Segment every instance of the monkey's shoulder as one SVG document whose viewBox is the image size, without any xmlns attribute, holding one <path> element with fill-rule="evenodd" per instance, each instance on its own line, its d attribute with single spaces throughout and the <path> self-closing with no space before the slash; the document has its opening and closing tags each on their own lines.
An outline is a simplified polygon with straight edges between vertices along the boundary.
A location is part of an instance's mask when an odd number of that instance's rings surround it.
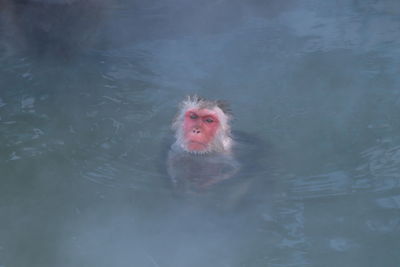
<svg viewBox="0 0 400 267">
<path fill-rule="evenodd" d="M 221 182 L 234 176 L 240 168 L 239 163 L 230 155 L 214 153 L 200 154 L 191 153 L 180 149 L 174 149 L 173 146 L 169 152 L 167 163 L 168 173 L 170 177 L 175 184 L 190 184 L 195 187 L 204 188 Z"/>
<path fill-rule="evenodd" d="M 168 161 L 178 163 L 182 165 L 188 165 L 188 164 L 201 166 L 206 165 L 232 165 L 236 164 L 236 160 L 234 155 L 226 153 L 207 153 L 201 154 L 188 152 L 182 149 L 175 144 L 171 146 L 171 147 L 168 153 Z"/>
</svg>

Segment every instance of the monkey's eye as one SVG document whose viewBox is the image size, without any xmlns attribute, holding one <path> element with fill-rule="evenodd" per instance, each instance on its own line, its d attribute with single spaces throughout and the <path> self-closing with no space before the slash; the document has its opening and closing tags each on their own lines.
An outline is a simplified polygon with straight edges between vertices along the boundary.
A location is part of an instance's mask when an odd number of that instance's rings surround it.
<svg viewBox="0 0 400 267">
<path fill-rule="evenodd" d="M 195 113 L 191 113 L 190 116 L 191 119 L 197 119 L 198 117 Z"/>
<path fill-rule="evenodd" d="M 211 123 L 215 121 L 211 118 L 207 118 L 204 120 L 208 123 Z"/>
</svg>

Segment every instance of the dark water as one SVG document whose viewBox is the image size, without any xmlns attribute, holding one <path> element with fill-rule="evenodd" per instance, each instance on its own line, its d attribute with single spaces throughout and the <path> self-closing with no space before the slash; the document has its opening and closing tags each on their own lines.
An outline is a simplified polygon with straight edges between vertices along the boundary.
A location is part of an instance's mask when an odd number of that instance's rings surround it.
<svg viewBox="0 0 400 267">
<path fill-rule="evenodd" d="M 400 2 L 395 0 L 283 1 L 243 1 L 207 0 L 198 2 L 181 0 L 125 1 L 10 0 L 3 2 L 1 9 L 0 68 L 0 267 L 29 266 L 154 266 L 400 266 L 400 233 Z M 191 93 L 229 101 L 235 115 L 233 128 L 257 137 L 264 152 L 245 159 L 244 164 L 258 162 L 258 167 L 236 178 L 237 182 L 196 194 L 177 194 L 172 188 L 164 168 L 170 125 L 180 99 Z"/>
</svg>

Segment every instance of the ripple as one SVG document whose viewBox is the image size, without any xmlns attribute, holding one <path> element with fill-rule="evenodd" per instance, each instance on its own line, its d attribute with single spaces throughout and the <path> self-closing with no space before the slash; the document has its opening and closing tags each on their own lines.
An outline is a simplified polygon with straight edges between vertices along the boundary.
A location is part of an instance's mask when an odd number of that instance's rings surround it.
<svg viewBox="0 0 400 267">
<path fill-rule="evenodd" d="M 296 177 L 292 182 L 292 192 L 299 196 L 302 198 L 338 195 L 348 193 L 350 189 L 350 179 L 349 174 L 343 171 L 337 171 L 329 173 L 314 176 L 300 177 Z"/>
</svg>

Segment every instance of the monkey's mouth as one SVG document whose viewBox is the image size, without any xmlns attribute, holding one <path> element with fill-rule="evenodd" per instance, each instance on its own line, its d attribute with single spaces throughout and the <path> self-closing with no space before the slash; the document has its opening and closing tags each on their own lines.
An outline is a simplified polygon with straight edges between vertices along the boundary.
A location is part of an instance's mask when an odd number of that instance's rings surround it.
<svg viewBox="0 0 400 267">
<path fill-rule="evenodd" d="M 198 141 L 190 140 L 187 143 L 187 147 L 189 151 L 202 151 L 207 150 L 207 145 L 204 143 Z"/>
</svg>

